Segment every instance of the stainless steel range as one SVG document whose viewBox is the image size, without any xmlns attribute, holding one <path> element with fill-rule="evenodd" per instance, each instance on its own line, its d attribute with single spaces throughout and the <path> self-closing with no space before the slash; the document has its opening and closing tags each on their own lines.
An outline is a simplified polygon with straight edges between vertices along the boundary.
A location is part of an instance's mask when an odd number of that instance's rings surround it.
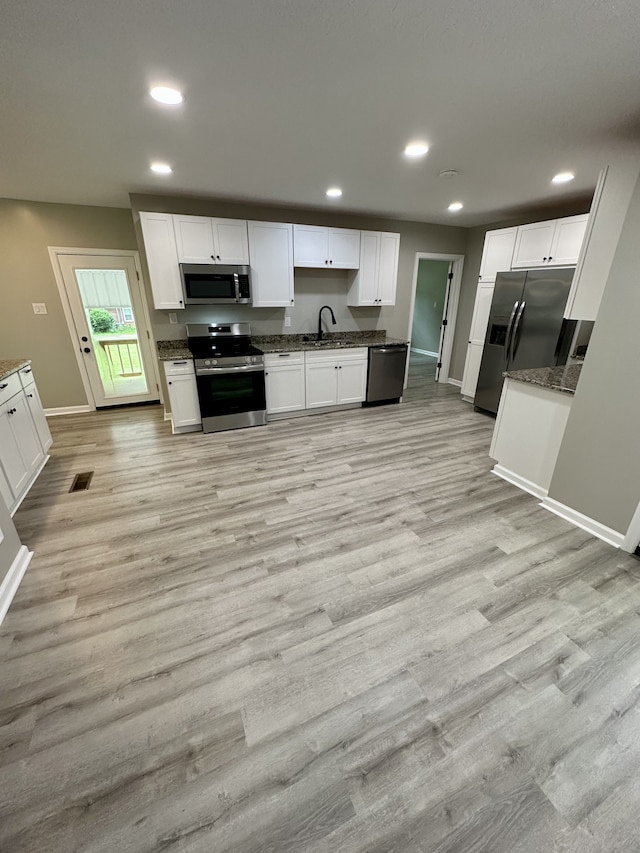
<svg viewBox="0 0 640 853">
<path fill-rule="evenodd" d="M 264 358 L 262 351 L 251 345 L 250 327 L 248 323 L 213 323 L 205 324 L 187 325 L 187 344 L 194 357 L 195 371 L 203 428 L 206 433 L 266 424 L 266 408 Z"/>
</svg>

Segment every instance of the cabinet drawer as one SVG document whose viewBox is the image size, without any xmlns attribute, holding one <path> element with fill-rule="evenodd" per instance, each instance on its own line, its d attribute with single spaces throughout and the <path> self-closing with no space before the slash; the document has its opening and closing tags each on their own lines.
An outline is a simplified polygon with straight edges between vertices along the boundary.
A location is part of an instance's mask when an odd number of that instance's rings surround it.
<svg viewBox="0 0 640 853">
<path fill-rule="evenodd" d="M 273 353 L 269 353 L 265 354 L 265 367 L 273 367 L 300 364 L 304 363 L 304 351 L 291 351 L 293 352 Z"/>
<path fill-rule="evenodd" d="M 193 359 L 181 359 L 183 360 L 164 361 L 165 376 L 188 375 L 192 375 L 195 373 Z"/>
<path fill-rule="evenodd" d="M 368 356 L 368 347 L 360 347 L 358 348 L 333 348 L 322 349 L 318 351 L 307 351 L 305 355 L 307 363 L 330 360 L 332 361 L 359 360 L 366 360 Z"/>
<path fill-rule="evenodd" d="M 35 381 L 32 368 L 28 365 L 18 371 L 22 388 L 26 388 L 27 386 Z"/>
<path fill-rule="evenodd" d="M 13 373 L 0 381 L 0 404 L 1 404 L 7 401 L 17 393 L 22 390 L 22 385 L 18 373 Z"/>
</svg>

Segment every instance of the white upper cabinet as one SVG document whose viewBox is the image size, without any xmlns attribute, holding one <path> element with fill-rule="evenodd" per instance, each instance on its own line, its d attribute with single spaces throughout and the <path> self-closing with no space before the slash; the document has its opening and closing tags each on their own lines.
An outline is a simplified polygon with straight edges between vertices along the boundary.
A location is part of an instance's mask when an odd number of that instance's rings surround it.
<svg viewBox="0 0 640 853">
<path fill-rule="evenodd" d="M 140 212 L 140 219 L 155 309 L 172 310 L 184 307 L 183 294 L 179 268 L 172 214 Z"/>
<path fill-rule="evenodd" d="M 494 282 L 498 272 L 510 270 L 516 241 L 517 227 L 499 229 L 486 232 L 479 276 L 480 282 Z"/>
<path fill-rule="evenodd" d="M 563 218 L 563 219 L 532 223 L 518 227 L 512 263 L 512 268 L 524 268 L 546 266 L 574 266 L 577 262 L 587 224 L 588 214 Z"/>
<path fill-rule="evenodd" d="M 348 306 L 369 306 L 380 307 L 395 304 L 400 235 L 395 233 L 361 231 L 360 267 L 354 278 L 348 293 Z"/>
<path fill-rule="evenodd" d="M 294 266 L 303 267 L 331 267 L 343 269 L 358 269 L 360 262 L 360 232 L 356 230 L 303 225 L 294 225 Z"/>
<path fill-rule="evenodd" d="M 235 220 L 186 215 L 174 215 L 173 219 L 177 249 L 178 261 L 182 263 L 207 264 L 248 265 L 249 261 L 247 222 L 243 220 Z"/>
<path fill-rule="evenodd" d="M 251 264 L 252 299 L 253 307 L 285 307 L 294 304 L 293 247 L 293 225 L 284 223 L 251 221 L 248 224 L 248 235 Z"/>
</svg>

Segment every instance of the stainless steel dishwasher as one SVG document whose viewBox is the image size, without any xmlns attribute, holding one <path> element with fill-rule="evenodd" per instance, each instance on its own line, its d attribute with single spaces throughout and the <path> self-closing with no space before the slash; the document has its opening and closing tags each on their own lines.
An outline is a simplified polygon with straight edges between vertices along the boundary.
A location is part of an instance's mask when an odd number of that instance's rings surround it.
<svg viewBox="0 0 640 853">
<path fill-rule="evenodd" d="M 366 404 L 377 404 L 387 402 L 399 402 L 402 395 L 407 354 L 407 344 L 386 344 L 378 346 L 370 346 L 369 353 Z"/>
</svg>

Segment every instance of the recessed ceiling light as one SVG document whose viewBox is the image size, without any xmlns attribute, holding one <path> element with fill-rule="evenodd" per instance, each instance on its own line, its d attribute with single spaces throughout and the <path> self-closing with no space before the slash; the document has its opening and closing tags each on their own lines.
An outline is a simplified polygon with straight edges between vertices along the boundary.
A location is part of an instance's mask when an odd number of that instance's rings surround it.
<svg viewBox="0 0 640 853">
<path fill-rule="evenodd" d="M 422 142 L 414 142 L 409 144 L 405 147 L 404 152 L 405 156 L 411 158 L 418 158 L 423 156 L 427 154 L 429 147 L 426 143 Z"/>
<path fill-rule="evenodd" d="M 575 178 L 574 173 L 570 172 L 562 172 L 555 175 L 552 179 L 552 183 L 558 184 L 565 183 L 569 182 Z"/>
<path fill-rule="evenodd" d="M 157 86 L 150 89 L 150 94 L 153 99 L 163 104 L 170 105 L 176 105 L 182 103 L 184 99 L 182 93 L 176 89 L 169 87 L 161 86 Z"/>
<path fill-rule="evenodd" d="M 337 198 L 342 196 L 342 189 L 335 187 L 327 189 L 326 195 L 331 198 Z"/>
<path fill-rule="evenodd" d="M 150 167 L 153 172 L 158 174 L 167 175 L 172 173 L 172 168 L 169 164 L 158 162 L 153 162 Z"/>
<path fill-rule="evenodd" d="M 448 210 L 453 212 L 461 210 L 463 207 L 463 203 L 459 202 L 453 202 L 448 206 Z"/>
</svg>

